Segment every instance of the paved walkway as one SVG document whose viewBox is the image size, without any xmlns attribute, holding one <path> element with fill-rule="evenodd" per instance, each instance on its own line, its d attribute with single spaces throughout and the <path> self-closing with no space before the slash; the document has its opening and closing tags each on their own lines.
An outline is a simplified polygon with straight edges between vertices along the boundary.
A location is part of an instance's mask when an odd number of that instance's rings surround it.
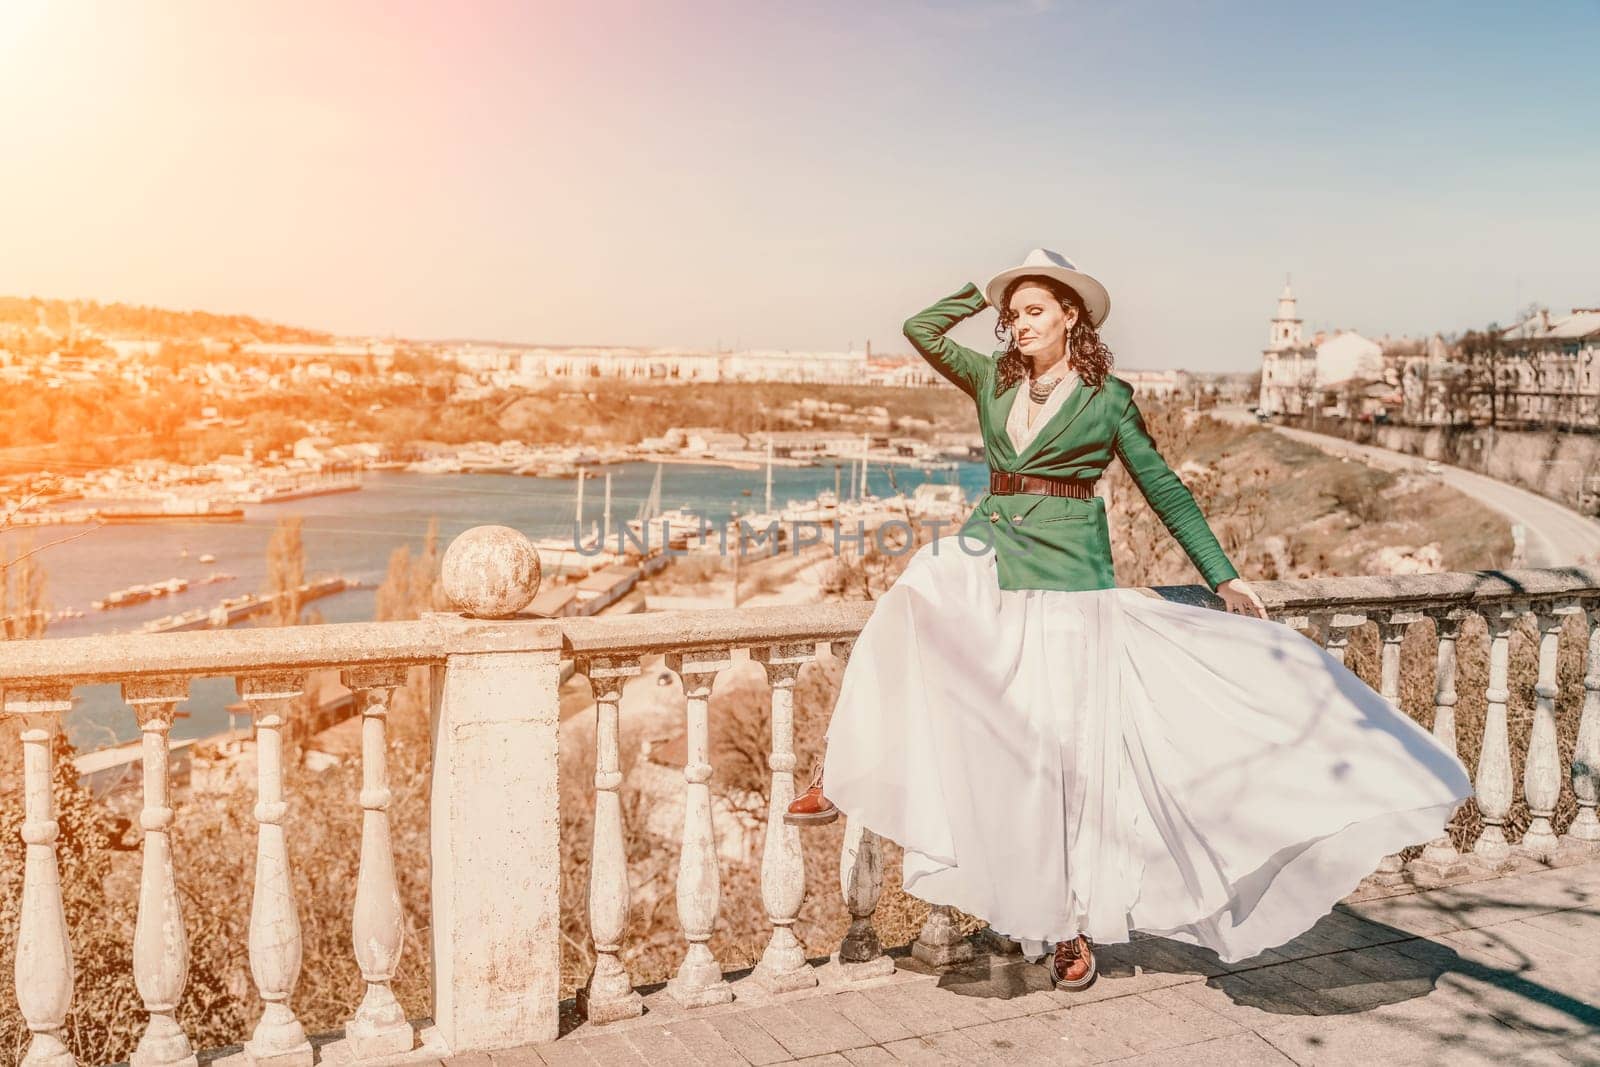
<svg viewBox="0 0 1600 1067">
<path fill-rule="evenodd" d="M 685 1014 L 660 990 L 647 991 L 645 1016 L 599 1028 L 578 1023 L 555 1042 L 513 1051 L 452 1057 L 448 1067 L 536 1067 L 540 1065 L 819 1064 L 1118 1064 L 1249 1067 L 1258 1064 L 1442 1064 L 1600 1064 L 1600 863 L 1519 874 L 1344 904 L 1290 944 L 1240 964 L 1223 965 L 1212 954 L 1154 937 L 1101 949 L 1101 977 L 1091 989 L 1075 994 L 1050 991 L 1042 964 L 980 952 L 972 963 L 941 975 L 896 952 L 897 973 L 868 986 L 842 990 L 829 964 L 821 965 L 819 989 L 772 999 L 742 977 L 731 976 L 739 997 L 729 1005 Z M 403 1062 L 437 1064 L 419 1050 Z"/>
</svg>

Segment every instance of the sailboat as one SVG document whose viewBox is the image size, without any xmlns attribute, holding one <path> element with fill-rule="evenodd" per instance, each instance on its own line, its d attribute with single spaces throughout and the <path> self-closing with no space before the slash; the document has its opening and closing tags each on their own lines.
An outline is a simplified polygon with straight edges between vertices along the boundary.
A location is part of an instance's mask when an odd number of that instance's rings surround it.
<svg viewBox="0 0 1600 1067">
<path fill-rule="evenodd" d="M 692 540 L 699 540 L 703 533 L 708 539 L 715 530 L 714 524 L 706 517 L 681 508 L 660 510 L 662 465 L 658 462 L 651 488 L 636 517 L 626 524 L 635 539 L 646 548 L 660 547 L 664 523 L 666 531 L 665 540 L 667 545 L 680 548 Z"/>
<path fill-rule="evenodd" d="M 580 551 L 590 554 L 590 559 L 602 546 L 602 536 L 596 523 L 592 523 L 589 532 L 576 539 L 571 531 L 566 534 L 532 539 L 534 546 L 542 553 L 558 553 L 556 563 L 558 568 L 561 560 L 559 553 Z M 572 531 L 580 530 L 583 518 L 583 503 L 585 474 L 581 467 L 578 472 L 575 507 L 575 524 Z"/>
</svg>

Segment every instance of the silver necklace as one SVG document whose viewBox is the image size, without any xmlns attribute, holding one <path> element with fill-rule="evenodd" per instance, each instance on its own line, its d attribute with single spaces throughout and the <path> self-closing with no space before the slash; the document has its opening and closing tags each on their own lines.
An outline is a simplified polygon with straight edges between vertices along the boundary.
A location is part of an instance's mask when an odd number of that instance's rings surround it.
<svg viewBox="0 0 1600 1067">
<path fill-rule="evenodd" d="M 1035 404 L 1042 404 L 1047 401 L 1055 387 L 1066 376 L 1062 374 L 1049 379 L 1030 379 L 1028 386 L 1030 398 Z"/>
</svg>

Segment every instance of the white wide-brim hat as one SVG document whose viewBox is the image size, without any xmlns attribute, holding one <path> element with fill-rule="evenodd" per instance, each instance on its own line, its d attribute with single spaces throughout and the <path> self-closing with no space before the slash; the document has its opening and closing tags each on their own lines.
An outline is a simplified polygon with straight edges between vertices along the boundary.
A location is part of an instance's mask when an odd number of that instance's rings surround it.
<svg viewBox="0 0 1600 1067">
<path fill-rule="evenodd" d="M 988 303 L 998 311 L 1007 285 L 1016 278 L 1037 275 L 1053 278 L 1073 288 L 1082 299 L 1092 324 L 1097 328 L 1109 317 L 1110 299 L 1106 288 L 1095 278 L 1077 268 L 1074 263 L 1055 251 L 1041 248 L 1036 248 L 1029 252 L 1022 265 L 1004 270 L 993 276 L 983 288 Z"/>
</svg>

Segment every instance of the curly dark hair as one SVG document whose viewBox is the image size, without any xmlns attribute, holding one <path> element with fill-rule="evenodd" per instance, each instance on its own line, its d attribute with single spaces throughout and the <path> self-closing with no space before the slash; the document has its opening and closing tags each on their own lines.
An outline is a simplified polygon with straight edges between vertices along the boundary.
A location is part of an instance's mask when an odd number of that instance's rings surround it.
<svg viewBox="0 0 1600 1067">
<path fill-rule="evenodd" d="M 1013 279 L 1005 288 L 999 308 L 999 319 L 995 328 L 996 337 L 1008 346 L 996 361 L 995 396 L 1028 377 L 1031 366 L 1029 358 L 1021 353 L 1010 330 L 1015 314 L 1010 309 L 1010 299 L 1016 288 L 1024 282 L 1034 282 L 1047 288 L 1061 301 L 1063 309 L 1076 308 L 1077 320 L 1069 330 L 1069 363 L 1087 385 L 1096 389 L 1103 383 L 1113 367 L 1113 354 L 1098 334 L 1081 297 L 1075 289 L 1055 279 L 1043 276 L 1030 275 Z"/>
</svg>

